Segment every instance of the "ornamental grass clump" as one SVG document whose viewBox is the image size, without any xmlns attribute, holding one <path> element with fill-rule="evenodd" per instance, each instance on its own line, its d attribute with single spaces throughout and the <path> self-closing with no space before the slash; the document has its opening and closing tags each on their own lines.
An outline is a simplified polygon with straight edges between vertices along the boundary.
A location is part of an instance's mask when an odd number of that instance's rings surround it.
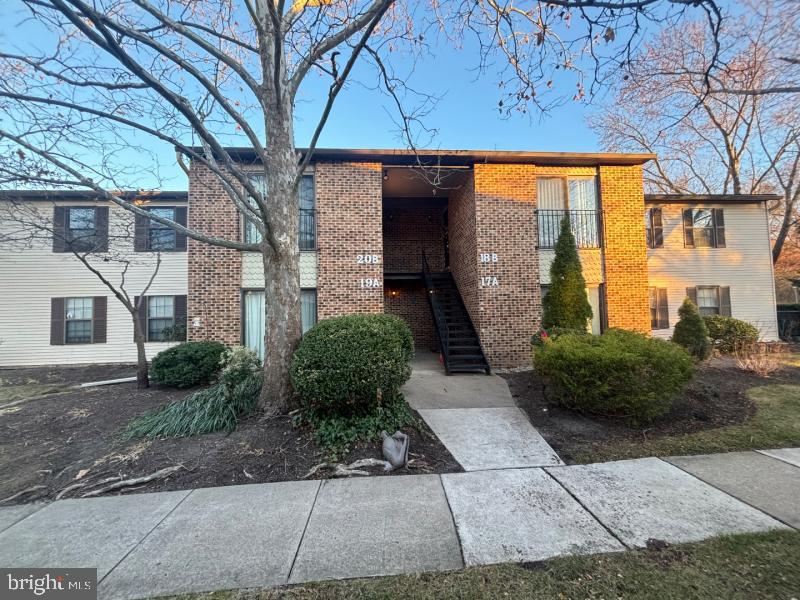
<svg viewBox="0 0 800 600">
<path fill-rule="evenodd" d="M 681 348 L 670 342 L 623 330 L 612 329 L 599 336 L 580 334 L 565 334 L 537 349 L 534 355 L 534 367 L 546 383 L 546 393 L 549 399 L 561 406 L 582 412 L 622 418 L 634 426 L 645 424 L 669 412 L 675 399 L 692 377 L 694 370 L 692 358 Z"/>
<path fill-rule="evenodd" d="M 234 431 L 240 419 L 256 410 L 262 385 L 259 360 L 251 349 L 236 347 L 225 352 L 220 360 L 220 375 L 216 384 L 193 393 L 185 398 L 146 413 L 132 422 L 125 431 L 126 438 L 184 437 L 222 431 Z"/>
</svg>

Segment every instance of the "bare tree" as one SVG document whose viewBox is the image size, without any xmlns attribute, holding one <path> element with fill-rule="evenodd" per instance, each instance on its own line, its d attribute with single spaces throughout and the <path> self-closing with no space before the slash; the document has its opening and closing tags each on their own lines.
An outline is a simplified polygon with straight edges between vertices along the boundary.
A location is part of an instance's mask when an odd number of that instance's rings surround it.
<svg viewBox="0 0 800 600">
<path fill-rule="evenodd" d="M 731 88 L 746 90 L 760 89 L 775 76 L 768 59 L 774 34 L 763 21 L 754 22 L 748 18 L 729 21 L 717 40 L 710 39 L 706 28 L 700 23 L 686 24 L 681 30 L 665 29 L 632 63 L 627 77 L 616 87 L 613 105 L 590 121 L 606 146 L 620 150 L 653 152 L 658 156 L 645 167 L 645 184 L 650 190 L 668 193 L 779 193 L 783 200 L 770 207 L 776 223 L 773 260 L 777 261 L 789 232 L 796 222 L 800 188 L 800 109 L 789 97 L 776 95 L 708 93 L 705 78 L 717 53 L 718 41 L 725 61 L 730 67 L 721 81 Z M 751 32 L 760 26 L 762 35 L 755 39 Z"/>
<path fill-rule="evenodd" d="M 62 248 L 102 283 L 130 314 L 137 351 L 137 388 L 142 389 L 149 387 L 149 372 L 145 346 L 146 332 L 142 330 L 140 316 L 145 309 L 143 301 L 157 276 L 162 262 L 161 253 L 133 253 L 134 220 L 129 213 L 121 211 L 108 221 L 108 231 L 105 236 L 92 229 L 78 235 L 70 235 L 53 220 L 53 203 L 47 202 L 34 203 L 5 198 L 0 203 L 0 247 L 10 251 L 24 251 L 34 248 L 49 247 L 54 244 Z M 136 285 L 129 280 L 132 268 L 145 274 L 145 279 Z M 172 332 L 178 331 L 182 326 L 177 323 Z"/>
<path fill-rule="evenodd" d="M 339 94 L 350 81 L 357 62 L 373 68 L 374 84 L 387 94 L 406 144 L 414 147 L 428 131 L 422 121 L 436 95 L 417 91 L 408 84 L 414 60 L 426 51 L 427 37 L 441 34 L 460 45 L 470 36 L 479 41 L 478 72 L 499 64 L 501 83 L 500 112 L 532 106 L 546 108 L 563 97 L 584 96 L 582 64 L 588 60 L 589 81 L 598 81 L 629 59 L 640 37 L 652 23 L 679 23 L 686 13 L 702 11 L 712 32 L 719 28 L 720 14 L 714 0 L 555 0 L 518 6 L 493 0 L 444 0 L 427 5 L 393 0 L 209 0 L 19 0 L 30 20 L 50 33 L 49 42 L 37 53 L 10 47 L 0 51 L 0 158 L 0 183 L 89 187 L 105 200 L 170 227 L 197 241 L 262 254 L 267 292 L 264 379 L 261 402 L 268 415 L 283 410 L 291 394 L 288 366 L 300 333 L 299 307 L 298 186 Z M 181 156 L 212 171 L 241 215 L 252 221 L 262 237 L 258 244 L 222 238 L 145 213 L 141 208 L 104 190 L 129 187 L 137 167 L 121 149 L 139 144 L 143 153 L 149 149 L 144 140 L 174 146 Z M 297 155 L 293 130 L 294 108 L 311 73 L 327 78 L 328 88 L 320 97 L 311 97 L 320 107 L 320 116 L 306 152 Z M 255 165 L 241 165 L 226 147 L 234 143 L 253 148 Z M 394 56 L 411 56 L 409 69 Z M 264 184 L 253 180 L 254 168 Z M 155 159 L 148 166 L 157 174 Z M 575 84 L 576 94 L 564 91 Z"/>
</svg>

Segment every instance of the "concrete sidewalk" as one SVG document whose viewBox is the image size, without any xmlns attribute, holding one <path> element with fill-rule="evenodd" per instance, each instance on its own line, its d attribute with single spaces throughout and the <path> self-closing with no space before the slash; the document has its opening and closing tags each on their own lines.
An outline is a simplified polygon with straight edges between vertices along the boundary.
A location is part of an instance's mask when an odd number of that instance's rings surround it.
<svg viewBox="0 0 800 600">
<path fill-rule="evenodd" d="M 534 427 L 526 416 L 516 405 L 505 380 L 497 375 L 471 374 L 459 374 L 447 376 L 433 353 L 419 355 L 412 361 L 412 376 L 402 390 L 407 401 L 419 414 L 463 468 L 467 471 L 563 465 L 561 459 Z"/>
<path fill-rule="evenodd" d="M 0 567 L 97 567 L 100 598 L 127 599 L 245 587 L 270 586 L 307 581 L 453 569 L 500 562 L 541 560 L 560 555 L 615 551 L 644 546 L 651 537 L 672 543 L 692 541 L 723 534 L 781 529 L 800 522 L 800 468 L 791 462 L 799 450 L 673 458 L 668 461 L 652 458 L 586 465 L 496 470 L 448 474 L 276 483 L 61 501 L 0 509 Z"/>
</svg>

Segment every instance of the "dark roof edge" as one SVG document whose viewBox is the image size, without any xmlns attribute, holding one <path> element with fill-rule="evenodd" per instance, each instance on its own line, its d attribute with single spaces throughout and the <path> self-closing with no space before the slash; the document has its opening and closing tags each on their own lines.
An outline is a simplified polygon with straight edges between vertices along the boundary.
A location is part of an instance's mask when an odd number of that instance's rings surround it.
<svg viewBox="0 0 800 600">
<path fill-rule="evenodd" d="M 106 201 L 101 197 L 94 190 L 0 190 L 0 200 L 35 201 Z M 127 201 L 138 199 L 160 202 L 188 201 L 188 191 L 148 191 L 126 190 L 124 191 L 112 191 L 111 193 Z"/>
<path fill-rule="evenodd" d="M 596 153 L 500 151 L 492 150 L 435 150 L 373 149 L 316 148 L 312 162 L 332 161 L 380 162 L 387 165 L 415 165 L 421 162 L 426 165 L 461 166 L 479 163 L 531 164 L 567 166 L 598 166 L 602 165 L 617 166 L 641 165 L 655 158 L 656 154 Z M 226 149 L 233 158 L 242 161 L 257 161 L 256 155 L 250 147 L 230 147 Z M 296 148 L 301 157 L 309 149 L 305 148 Z M 198 152 L 202 152 L 202 148 L 192 148 Z"/>
<path fill-rule="evenodd" d="M 780 195 L 774 194 L 644 194 L 645 202 L 660 203 L 689 203 L 698 202 L 721 203 L 757 203 L 778 200 L 782 198 Z"/>
</svg>

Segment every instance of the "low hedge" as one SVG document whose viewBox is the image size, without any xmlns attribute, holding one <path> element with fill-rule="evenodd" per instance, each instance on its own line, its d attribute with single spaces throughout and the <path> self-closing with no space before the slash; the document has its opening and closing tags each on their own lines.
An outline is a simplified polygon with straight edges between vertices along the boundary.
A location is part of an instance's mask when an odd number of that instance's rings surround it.
<svg viewBox="0 0 800 600">
<path fill-rule="evenodd" d="M 157 354 L 153 359 L 150 370 L 150 376 L 156 383 L 177 388 L 187 388 L 212 381 L 222 368 L 221 359 L 226 350 L 226 345 L 213 341 L 200 341 L 198 342 L 184 342 Z"/>
<path fill-rule="evenodd" d="M 722 353 L 732 353 L 738 349 L 756 344 L 760 336 L 759 331 L 755 326 L 745 321 L 725 316 L 714 315 L 703 317 L 712 344 Z"/>
<path fill-rule="evenodd" d="M 680 347 L 670 342 L 627 331 L 611 329 L 600 336 L 566 334 L 537 348 L 534 354 L 534 367 L 547 383 L 549 395 L 557 404 L 575 410 L 623 418 L 633 425 L 641 425 L 669 412 L 676 396 L 691 379 L 694 369 L 692 358 Z"/>
</svg>

